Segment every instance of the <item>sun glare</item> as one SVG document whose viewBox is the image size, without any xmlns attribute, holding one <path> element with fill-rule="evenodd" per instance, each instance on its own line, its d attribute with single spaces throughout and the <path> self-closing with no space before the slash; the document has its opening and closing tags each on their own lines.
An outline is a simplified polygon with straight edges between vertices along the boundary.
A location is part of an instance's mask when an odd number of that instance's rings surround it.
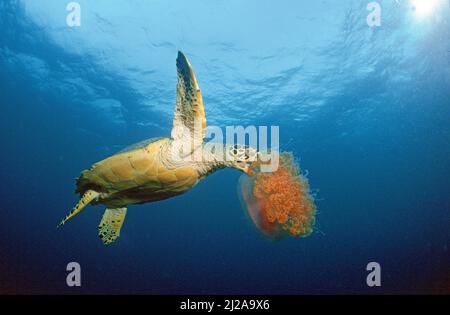
<svg viewBox="0 0 450 315">
<path fill-rule="evenodd" d="M 420 18 L 424 18 L 430 16 L 435 10 L 439 2 L 439 0 L 411 0 L 412 5 L 415 10 L 415 14 Z"/>
</svg>

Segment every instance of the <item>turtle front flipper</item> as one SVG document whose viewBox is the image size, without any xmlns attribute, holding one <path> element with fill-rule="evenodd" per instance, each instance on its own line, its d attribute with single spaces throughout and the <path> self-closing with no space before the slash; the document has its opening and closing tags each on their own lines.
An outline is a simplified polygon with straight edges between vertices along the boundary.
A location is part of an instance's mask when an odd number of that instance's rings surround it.
<svg viewBox="0 0 450 315">
<path fill-rule="evenodd" d="M 115 241 L 120 235 L 120 231 L 124 221 L 127 212 L 127 208 L 125 206 L 124 208 L 106 209 L 103 216 L 99 226 L 99 236 L 103 243 L 107 245 Z"/>
<path fill-rule="evenodd" d="M 202 95 L 193 70 L 191 65 L 183 53 L 179 51 L 176 63 L 178 76 L 176 100 L 176 109 L 174 114 L 173 125 L 171 135 L 177 146 L 181 147 L 181 151 L 184 155 L 188 155 L 193 152 L 196 148 L 202 145 L 205 134 L 206 122 L 205 112 L 203 102 Z"/>
<path fill-rule="evenodd" d="M 100 195 L 99 193 L 93 190 L 87 190 L 83 195 L 77 204 L 65 218 L 59 223 L 58 227 L 65 224 L 65 222 L 77 214 L 83 209 L 91 202 L 95 199 Z"/>
</svg>

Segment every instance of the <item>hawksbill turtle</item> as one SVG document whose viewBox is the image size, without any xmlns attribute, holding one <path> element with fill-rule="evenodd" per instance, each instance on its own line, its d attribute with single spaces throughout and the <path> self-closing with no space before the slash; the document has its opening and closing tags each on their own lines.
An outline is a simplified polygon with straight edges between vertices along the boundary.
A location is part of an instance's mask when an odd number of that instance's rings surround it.
<svg viewBox="0 0 450 315">
<path fill-rule="evenodd" d="M 158 201 L 182 194 L 196 185 L 199 181 L 218 169 L 232 167 L 250 175 L 252 163 L 256 160 L 259 153 L 251 147 L 233 144 L 223 144 L 223 150 L 215 150 L 207 147 L 203 140 L 206 126 L 205 112 L 201 93 L 192 67 L 184 54 L 179 50 L 176 62 L 178 74 L 176 103 L 172 129 L 170 138 L 149 139 L 127 148 L 116 154 L 96 163 L 88 169 L 83 171 L 76 181 L 76 193 L 80 193 L 80 200 L 67 216 L 60 222 L 60 226 L 77 214 L 89 204 L 104 204 L 106 208 L 98 228 L 99 237 L 105 245 L 112 243 L 119 237 L 121 228 L 124 222 L 128 205 Z M 223 154 L 228 154 L 226 159 Z M 194 158 L 199 156 L 203 158 Z"/>
</svg>

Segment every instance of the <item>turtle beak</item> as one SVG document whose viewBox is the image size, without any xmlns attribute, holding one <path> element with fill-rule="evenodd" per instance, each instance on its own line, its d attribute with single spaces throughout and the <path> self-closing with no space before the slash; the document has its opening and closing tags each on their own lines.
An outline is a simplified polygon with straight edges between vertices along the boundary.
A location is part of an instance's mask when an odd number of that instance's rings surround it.
<svg viewBox="0 0 450 315">
<path fill-rule="evenodd" d="M 240 163 L 234 163 L 231 165 L 230 165 L 231 167 L 236 169 L 244 173 L 249 176 L 253 176 L 254 175 L 253 164 L 251 164 L 242 162 Z"/>
<path fill-rule="evenodd" d="M 255 176 L 255 168 L 259 166 L 261 163 L 261 153 L 257 152 L 256 151 L 256 155 L 253 161 L 247 163 L 245 167 L 245 170 L 242 171 L 249 176 Z"/>
<path fill-rule="evenodd" d="M 259 166 L 261 162 L 260 161 L 260 153 L 258 152 L 257 151 L 255 160 L 252 162 L 248 162 L 242 170 L 246 175 L 250 176 L 254 176 L 255 174 L 255 168 Z"/>
<path fill-rule="evenodd" d="M 247 166 L 242 170 L 246 175 L 250 176 L 254 176 L 255 174 L 255 173 L 252 167 L 251 166 Z"/>
<path fill-rule="evenodd" d="M 247 167 L 247 170 L 244 171 L 245 174 L 251 177 L 255 175 L 255 171 L 254 171 L 253 167 Z"/>
</svg>

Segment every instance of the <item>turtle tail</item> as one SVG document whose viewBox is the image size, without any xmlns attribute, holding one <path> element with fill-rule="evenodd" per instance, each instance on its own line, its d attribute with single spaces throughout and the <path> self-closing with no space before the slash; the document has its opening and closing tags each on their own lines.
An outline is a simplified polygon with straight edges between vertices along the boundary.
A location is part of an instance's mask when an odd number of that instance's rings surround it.
<svg viewBox="0 0 450 315">
<path fill-rule="evenodd" d="M 64 219 L 59 223 L 58 227 L 65 224 L 66 220 L 67 221 L 77 214 L 91 202 L 99 196 L 99 193 L 93 190 L 87 190 L 82 196 L 78 203 L 76 205 L 71 211 L 68 215 L 66 215 Z"/>
</svg>

